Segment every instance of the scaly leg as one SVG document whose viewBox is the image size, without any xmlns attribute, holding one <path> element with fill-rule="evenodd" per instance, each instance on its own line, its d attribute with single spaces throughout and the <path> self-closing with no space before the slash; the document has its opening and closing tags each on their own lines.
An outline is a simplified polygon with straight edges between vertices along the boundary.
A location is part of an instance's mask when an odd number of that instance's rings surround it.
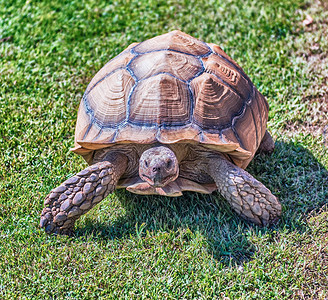
<svg viewBox="0 0 328 300">
<path fill-rule="evenodd" d="M 45 207 L 41 214 L 40 227 L 45 228 L 46 233 L 69 234 L 73 231 L 75 221 L 83 214 L 89 210 L 115 190 L 116 184 L 125 171 L 127 166 L 127 156 L 117 153 L 111 153 L 106 157 L 106 161 L 100 162 L 90 166 L 64 182 L 58 187 L 52 190 L 46 198 L 44 203 Z"/>
<path fill-rule="evenodd" d="M 265 186 L 244 170 L 231 163 L 223 158 L 219 157 L 211 160 L 209 164 L 209 175 L 211 175 L 215 182 L 221 195 L 225 198 L 236 212 L 244 218 L 259 225 L 265 226 L 273 223 L 281 216 L 281 205 L 275 196 Z"/>
</svg>

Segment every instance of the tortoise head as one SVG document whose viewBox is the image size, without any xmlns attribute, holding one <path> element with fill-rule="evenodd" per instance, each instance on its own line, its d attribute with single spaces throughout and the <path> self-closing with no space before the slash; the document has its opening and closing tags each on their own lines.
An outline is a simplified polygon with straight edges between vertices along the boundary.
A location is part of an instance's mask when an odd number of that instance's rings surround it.
<svg viewBox="0 0 328 300">
<path fill-rule="evenodd" d="M 139 163 L 139 174 L 140 178 L 148 183 L 154 187 L 162 187 L 173 181 L 178 177 L 179 173 L 179 164 L 175 154 L 172 150 L 167 147 L 161 146 L 155 146 L 143 152 L 140 158 Z"/>
</svg>

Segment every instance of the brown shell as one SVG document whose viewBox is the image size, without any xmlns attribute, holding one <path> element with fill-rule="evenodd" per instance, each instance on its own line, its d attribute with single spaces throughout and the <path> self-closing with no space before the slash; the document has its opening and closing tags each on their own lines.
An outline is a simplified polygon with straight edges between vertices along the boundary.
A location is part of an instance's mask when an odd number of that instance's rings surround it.
<svg viewBox="0 0 328 300">
<path fill-rule="evenodd" d="M 174 31 L 136 44 L 132 44 L 124 51 L 105 65 L 94 77 L 87 88 L 80 105 L 76 127 L 74 152 L 81 154 L 87 159 L 94 150 L 109 147 L 115 143 L 126 143 L 149 144 L 159 142 L 164 144 L 181 143 L 198 143 L 223 153 L 237 165 L 245 168 L 254 155 L 265 132 L 268 115 L 268 105 L 266 99 L 259 93 L 243 70 L 216 44 L 207 44 L 180 31 Z"/>
</svg>

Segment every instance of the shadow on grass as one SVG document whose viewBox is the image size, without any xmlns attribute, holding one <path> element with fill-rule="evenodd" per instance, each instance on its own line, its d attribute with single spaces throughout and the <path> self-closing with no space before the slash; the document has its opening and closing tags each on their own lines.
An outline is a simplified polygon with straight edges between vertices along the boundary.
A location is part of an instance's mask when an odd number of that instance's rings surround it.
<svg viewBox="0 0 328 300">
<path fill-rule="evenodd" d="M 104 224 L 87 218 L 84 227 L 77 229 L 76 236 L 92 235 L 97 239 L 121 239 L 138 235 L 136 225 L 145 224 L 145 229 L 155 235 L 159 231 L 163 232 L 173 231 L 178 235 L 185 230 L 189 230 L 193 233 L 200 233 L 206 240 L 208 250 L 216 259 L 228 264 L 231 259 L 238 264 L 251 259 L 255 249 L 254 245 L 248 239 L 249 234 L 263 235 L 267 233 L 272 235 L 282 230 L 287 230 L 303 232 L 307 227 L 306 218 L 310 211 L 318 209 L 328 202 L 328 172 L 307 149 L 292 143 L 286 143 L 277 141 L 276 150 L 271 156 L 257 155 L 247 170 L 268 187 L 279 198 L 283 205 L 283 214 L 280 222 L 271 228 L 259 228 L 240 219 L 219 194 L 205 195 L 194 193 L 185 193 L 182 197 L 174 198 L 155 196 L 140 196 L 124 191 L 118 191 L 117 196 L 126 211 L 125 215 L 108 224 Z"/>
</svg>

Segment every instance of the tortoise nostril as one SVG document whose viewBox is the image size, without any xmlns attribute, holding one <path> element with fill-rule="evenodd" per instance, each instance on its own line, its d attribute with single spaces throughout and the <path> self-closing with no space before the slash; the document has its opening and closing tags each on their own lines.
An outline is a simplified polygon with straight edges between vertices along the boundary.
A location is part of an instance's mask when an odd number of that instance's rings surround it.
<svg viewBox="0 0 328 300">
<path fill-rule="evenodd" d="M 146 167 L 148 167 L 148 162 L 145 160 L 144 162 Z"/>
</svg>

